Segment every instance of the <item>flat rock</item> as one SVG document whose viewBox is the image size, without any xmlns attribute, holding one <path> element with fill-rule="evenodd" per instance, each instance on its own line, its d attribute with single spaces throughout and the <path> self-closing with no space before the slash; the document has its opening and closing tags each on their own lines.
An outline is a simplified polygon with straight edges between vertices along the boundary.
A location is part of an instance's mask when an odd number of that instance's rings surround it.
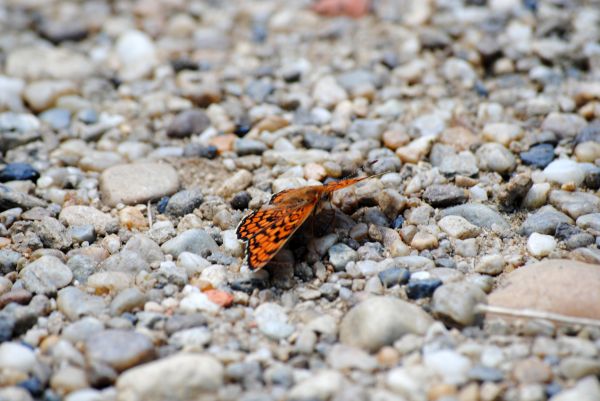
<svg viewBox="0 0 600 401">
<path fill-rule="evenodd" d="M 189 252 L 200 255 L 205 256 L 213 252 L 218 250 L 218 246 L 212 237 L 205 231 L 201 229 L 190 229 L 180 234 L 176 237 L 164 243 L 161 248 L 164 253 L 171 254 L 175 257 L 177 257 L 183 252 Z"/>
<path fill-rule="evenodd" d="M 103 297 L 89 294 L 75 287 L 70 286 L 62 289 L 58 292 L 57 301 L 57 307 L 66 317 L 73 321 L 79 319 L 84 316 L 99 316 L 105 309 L 105 301 Z"/>
<path fill-rule="evenodd" d="M 550 194 L 549 200 L 552 205 L 564 212 L 574 219 L 586 214 L 600 212 L 600 197 L 592 193 L 580 192 L 571 192 L 560 190 L 553 190 Z"/>
<path fill-rule="evenodd" d="M 388 297 L 373 297 L 364 301 L 350 310 L 343 318 L 340 327 L 340 339 L 343 344 L 362 348 L 371 351 L 375 351 L 386 345 L 392 344 L 396 340 L 405 334 L 410 333 L 422 335 L 433 322 L 432 318 L 419 307 L 396 298 Z"/>
<path fill-rule="evenodd" d="M 522 267 L 509 274 L 503 284 L 488 296 L 488 303 L 493 306 L 499 306 L 516 309 L 533 309 L 577 317 L 600 319 L 600 270 L 598 266 L 571 260 L 557 259 L 551 259 Z M 577 289 L 578 297 L 573 297 L 573 289 Z"/>
<path fill-rule="evenodd" d="M 118 371 L 123 371 L 141 363 L 146 362 L 152 359 L 155 353 L 152 341 L 146 336 L 133 331 L 123 330 L 111 329 L 99 332 L 88 338 L 85 343 L 85 355 L 89 362 L 101 363 L 109 366 Z"/>
<path fill-rule="evenodd" d="M 20 272 L 20 276 L 23 282 L 25 289 L 34 293 L 49 295 L 56 293 L 57 290 L 66 286 L 72 281 L 73 275 L 68 266 L 64 264 L 61 260 L 54 256 L 47 255 L 39 258 L 25 266 Z"/>
<path fill-rule="evenodd" d="M 100 189 L 102 200 L 108 205 L 113 207 L 120 203 L 129 204 L 135 204 L 144 203 L 149 200 L 155 199 L 175 193 L 179 187 L 179 178 L 175 169 L 171 166 L 167 164 L 151 163 L 138 163 L 134 164 L 128 164 L 111 167 L 105 170 L 100 177 Z"/>
<path fill-rule="evenodd" d="M 224 370 L 222 364 L 213 357 L 201 354 L 193 354 L 179 353 L 157 361 L 145 364 L 127 371 L 119 377 L 116 384 L 117 392 L 117 400 L 122 401 L 190 401 L 194 399 L 212 399 L 203 397 L 208 397 L 219 389 L 223 383 Z"/>
<path fill-rule="evenodd" d="M 48 78 L 53 79 L 83 79 L 90 76 L 94 73 L 94 66 L 86 57 L 72 50 L 60 47 L 19 47 L 8 55 L 6 62 L 6 73 L 10 76 L 35 80 Z M 43 62 L 32 62 L 32 60 L 43 60 Z"/>
<path fill-rule="evenodd" d="M 463 217 L 471 223 L 479 227 L 486 228 L 491 228 L 495 225 L 504 230 L 509 229 L 510 225 L 509 224 L 500 213 L 483 204 L 471 203 L 452 207 L 446 209 L 441 212 L 442 217 L 454 215 Z"/>
<path fill-rule="evenodd" d="M 76 205 L 65 207 L 61 212 L 58 219 L 64 224 L 74 227 L 88 225 L 92 225 L 98 234 L 103 234 L 115 232 L 119 226 L 118 219 L 110 215 L 90 206 Z"/>
</svg>

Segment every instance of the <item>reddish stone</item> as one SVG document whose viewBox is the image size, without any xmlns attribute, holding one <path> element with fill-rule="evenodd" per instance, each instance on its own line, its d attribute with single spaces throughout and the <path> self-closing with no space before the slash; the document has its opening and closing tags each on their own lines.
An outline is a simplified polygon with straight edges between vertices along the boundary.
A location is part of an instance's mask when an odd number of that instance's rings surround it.
<svg viewBox="0 0 600 401">
<path fill-rule="evenodd" d="M 214 289 L 209 290 L 204 292 L 204 293 L 209 299 L 212 302 L 223 307 L 228 307 L 232 305 L 234 299 L 232 295 L 224 291 Z"/>
</svg>

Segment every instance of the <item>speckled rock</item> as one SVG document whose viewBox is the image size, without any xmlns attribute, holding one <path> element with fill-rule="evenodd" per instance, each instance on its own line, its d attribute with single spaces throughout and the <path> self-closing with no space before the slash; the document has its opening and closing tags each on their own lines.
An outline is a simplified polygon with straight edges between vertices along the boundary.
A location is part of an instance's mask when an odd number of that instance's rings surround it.
<svg viewBox="0 0 600 401">
<path fill-rule="evenodd" d="M 100 178 L 100 188 L 102 199 L 108 206 L 115 206 L 119 203 L 130 204 L 144 203 L 149 200 L 172 194 L 179 188 L 179 178 L 177 173 L 174 168 L 167 164 L 149 163 L 138 163 L 115 166 L 107 169 L 102 174 Z"/>
</svg>

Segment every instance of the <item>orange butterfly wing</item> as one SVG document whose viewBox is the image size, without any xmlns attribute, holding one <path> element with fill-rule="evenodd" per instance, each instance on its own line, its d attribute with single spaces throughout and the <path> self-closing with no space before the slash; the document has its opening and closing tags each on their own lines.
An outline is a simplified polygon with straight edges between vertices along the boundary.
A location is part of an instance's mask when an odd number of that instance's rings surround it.
<svg viewBox="0 0 600 401">
<path fill-rule="evenodd" d="M 284 190 L 273 195 L 268 206 L 254 212 L 243 218 L 236 230 L 238 239 L 246 242 L 246 251 L 248 266 L 253 270 L 257 270 L 265 266 L 285 244 L 299 227 L 303 224 L 313 211 L 324 193 L 329 193 L 347 187 L 370 177 L 361 178 L 353 178 L 329 183 L 322 186 L 314 186 Z"/>
</svg>

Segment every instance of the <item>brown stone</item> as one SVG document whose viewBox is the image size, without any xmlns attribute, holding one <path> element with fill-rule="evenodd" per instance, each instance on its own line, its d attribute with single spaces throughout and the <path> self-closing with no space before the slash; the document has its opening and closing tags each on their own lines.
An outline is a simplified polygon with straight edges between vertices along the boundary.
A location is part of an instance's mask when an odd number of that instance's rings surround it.
<svg viewBox="0 0 600 401">
<path fill-rule="evenodd" d="M 572 260 L 557 259 L 553 260 L 547 260 L 519 268 L 508 275 L 505 282 L 488 297 L 488 305 L 517 309 L 530 309 L 577 317 L 600 319 L 600 266 L 580 262 Z"/>
</svg>

